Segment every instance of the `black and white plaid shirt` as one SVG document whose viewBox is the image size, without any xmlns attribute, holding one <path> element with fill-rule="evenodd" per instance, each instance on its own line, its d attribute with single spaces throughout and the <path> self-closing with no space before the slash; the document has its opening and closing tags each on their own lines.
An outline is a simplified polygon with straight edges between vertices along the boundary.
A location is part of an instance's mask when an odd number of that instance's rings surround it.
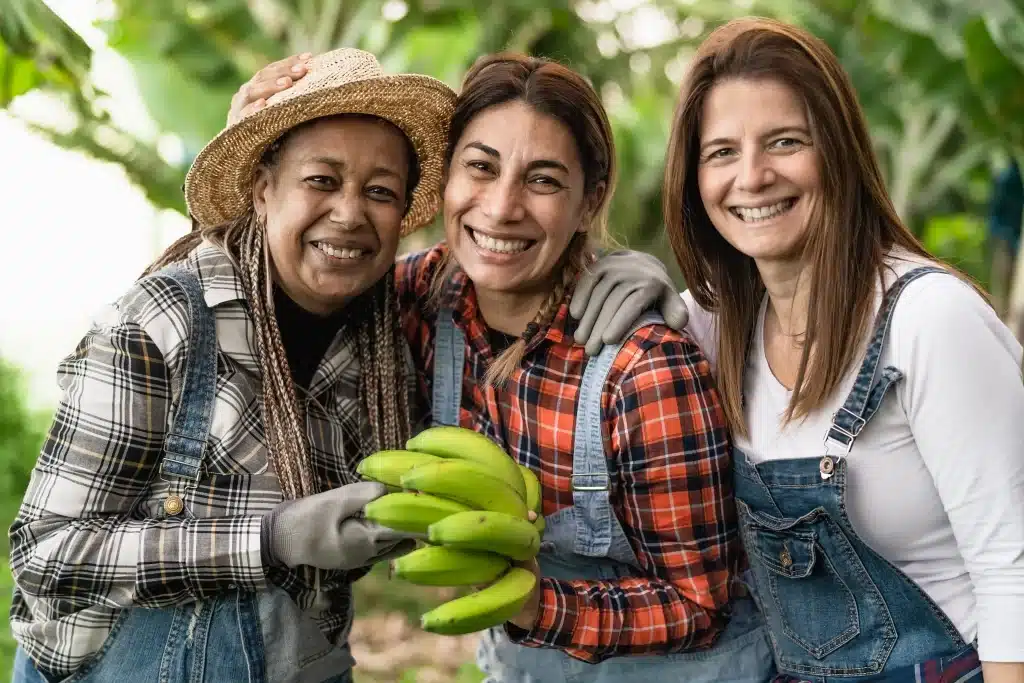
<svg viewBox="0 0 1024 683">
<path fill-rule="evenodd" d="M 57 373 L 63 396 L 11 532 L 11 567 L 17 583 L 10 616 L 13 635 L 40 666 L 61 677 L 70 674 L 102 646 L 123 607 L 168 607 L 234 590 L 261 590 L 269 581 L 284 588 L 333 643 L 346 637 L 350 616 L 352 574 L 322 571 L 312 586 L 304 574 L 286 570 L 263 570 L 260 548 L 261 516 L 282 500 L 278 478 L 269 466 L 261 414 L 261 377 L 252 322 L 237 273 L 225 254 L 205 243 L 190 254 L 186 266 L 198 273 L 206 303 L 214 312 L 219 350 L 215 406 L 202 476 L 197 483 L 164 480 L 159 471 L 163 438 L 176 404 L 186 351 L 188 308 L 183 295 L 155 282 L 136 286 L 100 314 L 76 351 L 62 362 Z M 304 397 L 312 459 L 323 490 L 345 483 L 344 471 L 353 472 L 365 423 L 358 400 L 358 362 L 353 336 L 342 330 L 329 347 Z M 180 497 L 185 509 L 174 516 L 164 510 L 170 496 Z"/>
</svg>

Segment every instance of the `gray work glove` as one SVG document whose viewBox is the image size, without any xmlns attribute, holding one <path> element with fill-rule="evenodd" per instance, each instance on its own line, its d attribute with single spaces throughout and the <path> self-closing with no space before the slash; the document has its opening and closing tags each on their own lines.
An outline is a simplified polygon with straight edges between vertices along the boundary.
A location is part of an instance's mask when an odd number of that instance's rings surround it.
<svg viewBox="0 0 1024 683">
<path fill-rule="evenodd" d="M 575 342 L 585 345 L 587 354 L 597 356 L 603 345 L 621 342 L 633 324 L 645 311 L 656 306 L 669 327 L 682 331 L 688 322 L 688 312 L 674 283 L 660 260 L 644 252 L 624 250 L 609 253 L 593 264 L 579 279 L 570 304 L 570 314 L 580 321 L 574 335 Z"/>
<path fill-rule="evenodd" d="M 263 519 L 261 534 L 264 562 L 269 565 L 283 565 L 293 568 L 303 564 L 327 570 L 351 570 L 377 562 L 394 558 L 411 551 L 416 546 L 413 535 L 387 528 L 361 517 L 364 505 L 388 492 L 384 485 L 376 482 L 358 482 L 304 498 L 281 503 Z"/>
</svg>

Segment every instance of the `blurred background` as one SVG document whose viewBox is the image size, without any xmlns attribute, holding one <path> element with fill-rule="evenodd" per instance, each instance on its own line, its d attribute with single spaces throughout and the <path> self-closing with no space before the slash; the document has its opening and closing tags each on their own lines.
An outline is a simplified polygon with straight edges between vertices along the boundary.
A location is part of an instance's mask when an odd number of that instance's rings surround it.
<svg viewBox="0 0 1024 683">
<path fill-rule="evenodd" d="M 677 90 L 695 46 L 712 28 L 733 17 L 755 14 L 799 23 L 827 41 L 839 55 L 857 86 L 896 209 L 932 252 L 965 270 L 989 290 L 1000 313 L 1024 339 L 1024 258 L 1018 258 L 1024 197 L 1019 164 L 1024 162 L 1024 0 L 530 0 L 0 0 L 0 325 L 0 527 L 13 519 L 58 395 L 53 370 L 86 331 L 91 313 L 120 294 L 161 250 L 189 228 L 180 187 L 191 158 L 222 128 L 231 95 L 265 63 L 298 52 L 354 46 L 375 52 L 387 70 L 426 73 L 457 87 L 466 68 L 481 54 L 508 48 L 559 59 L 584 73 L 600 92 L 614 123 L 621 173 L 610 225 L 618 241 L 672 262 L 660 215 L 660 188 L 667 135 Z M 352 635 L 360 683 L 479 681 L 472 659 L 474 638 L 433 638 L 415 629 L 417 615 L 448 596 L 389 580 L 385 571 L 376 571 L 358 584 L 360 617 Z M 0 681 L 6 681 L 14 648 L 5 622 L 11 582 L 5 534 L 0 537 Z M 403 248 L 419 248 L 438 238 L 436 228 Z"/>
</svg>

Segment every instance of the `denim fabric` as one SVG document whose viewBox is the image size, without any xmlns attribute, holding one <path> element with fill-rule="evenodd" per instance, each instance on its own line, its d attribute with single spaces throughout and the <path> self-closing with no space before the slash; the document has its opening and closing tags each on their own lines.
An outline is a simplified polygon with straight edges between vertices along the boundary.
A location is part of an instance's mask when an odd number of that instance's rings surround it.
<svg viewBox="0 0 1024 683">
<path fill-rule="evenodd" d="M 123 610 L 101 649 L 63 683 L 222 683 L 228 681 L 240 683 L 349 683 L 354 662 L 347 648 L 334 646 L 281 588 L 271 587 L 262 593 L 236 592 L 165 609 L 130 608 Z M 152 276 L 169 278 L 188 294 L 191 331 L 179 409 L 167 434 L 160 475 L 165 478 L 179 477 L 191 481 L 200 478 L 217 382 L 217 342 L 212 311 L 206 306 L 197 277 L 187 270 L 171 266 Z M 17 649 L 11 683 L 56 683 L 37 669 L 22 648 Z"/>
<path fill-rule="evenodd" d="M 903 377 L 896 367 L 877 368 L 898 296 L 912 280 L 941 269 L 919 268 L 900 277 L 884 297 L 873 334 L 853 388 L 825 437 L 824 455 L 820 460 L 803 458 L 766 461 L 756 465 L 744 454 L 737 450 L 734 468 L 742 537 L 750 559 L 755 595 L 766 618 L 780 679 L 825 683 L 829 681 L 904 681 L 908 671 L 934 669 L 938 661 L 971 656 L 971 650 L 943 612 L 914 582 L 870 548 L 854 531 L 844 506 L 849 460 L 829 453 L 831 447 L 848 454 L 855 439 L 878 409 L 886 391 Z M 959 681 L 981 681 L 980 667 Z"/>
<path fill-rule="evenodd" d="M 524 647 L 510 642 L 501 627 L 483 632 L 476 661 L 487 676 L 485 683 L 646 683 L 659 682 L 716 683 L 767 683 L 775 673 L 763 620 L 750 599 L 736 602 L 730 624 L 712 649 L 693 653 L 616 657 L 592 664 L 570 657 L 558 649 Z M 607 375 L 620 346 L 606 346 L 602 353 L 589 361 L 581 383 L 579 407 L 575 422 L 573 470 L 573 505 L 548 516 L 538 559 L 542 574 L 559 579 L 613 580 L 640 574 L 635 555 L 609 501 L 610 480 L 601 425 L 601 394 Z M 461 330 L 454 325 L 450 312 L 442 311 L 438 318 L 433 395 L 433 417 L 435 424 L 457 425 L 465 341 Z M 661 320 L 650 315 L 638 322 L 636 328 Z"/>
</svg>

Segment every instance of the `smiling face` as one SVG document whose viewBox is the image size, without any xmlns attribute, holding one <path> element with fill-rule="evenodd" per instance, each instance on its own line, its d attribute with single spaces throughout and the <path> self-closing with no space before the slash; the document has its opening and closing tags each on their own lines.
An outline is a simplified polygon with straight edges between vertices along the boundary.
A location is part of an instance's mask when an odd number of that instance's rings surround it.
<svg viewBox="0 0 1024 683">
<path fill-rule="evenodd" d="M 530 296 L 550 290 L 560 261 L 575 232 L 586 232 L 599 192 L 588 198 L 584 190 L 585 179 L 576 144 L 570 130 L 556 118 L 539 112 L 519 100 L 485 108 L 470 121 L 455 145 L 444 194 L 444 215 L 447 242 L 454 256 L 479 291 Z"/>
<path fill-rule="evenodd" d="M 703 205 L 715 229 L 736 249 L 760 263 L 798 261 L 806 238 L 810 216 L 820 194 L 820 165 L 804 103 L 791 88 L 777 81 L 735 78 L 719 82 L 708 92 L 701 118 L 697 180 Z"/>
<path fill-rule="evenodd" d="M 395 260 L 406 202 L 410 157 L 408 142 L 400 130 L 384 120 L 361 117 L 336 117 L 317 121 L 289 135 L 271 168 L 260 167 L 254 185 L 254 206 L 265 219 L 267 237 L 275 281 L 293 301 L 309 311 L 324 316 L 340 309 L 353 298 L 367 291 L 388 272 Z"/>
</svg>

